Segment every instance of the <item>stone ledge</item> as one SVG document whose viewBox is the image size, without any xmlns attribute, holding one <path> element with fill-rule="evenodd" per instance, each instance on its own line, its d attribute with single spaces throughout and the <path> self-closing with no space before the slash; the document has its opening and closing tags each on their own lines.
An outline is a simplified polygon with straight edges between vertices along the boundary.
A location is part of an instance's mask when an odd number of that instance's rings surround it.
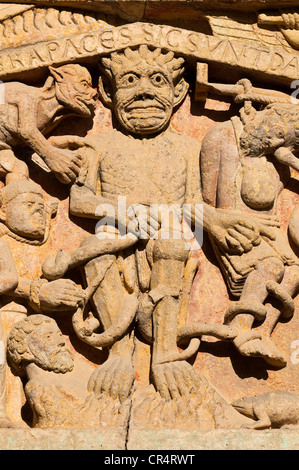
<svg viewBox="0 0 299 470">
<path fill-rule="evenodd" d="M 191 450 L 195 451 L 200 450 L 299 450 L 299 429 L 273 430 L 260 431 L 244 429 L 228 430 L 198 431 L 174 430 L 141 430 L 130 431 L 127 447 L 128 450 Z"/>
<path fill-rule="evenodd" d="M 126 437 L 126 429 L 107 429 L 103 428 L 101 429 L 45 429 L 0 429 L 0 450 L 118 450 L 120 451 L 125 449 Z"/>
<path fill-rule="evenodd" d="M 194 451 L 205 450 L 299 450 L 299 429 L 255 431 L 245 429 L 229 430 L 200 431 L 172 430 L 168 429 L 164 430 L 151 429 L 130 431 L 128 441 L 126 445 L 126 431 L 122 429 L 102 429 L 97 430 L 89 429 L 0 429 L 0 450 L 116 450 L 120 451 L 147 450 L 190 450 Z"/>
</svg>

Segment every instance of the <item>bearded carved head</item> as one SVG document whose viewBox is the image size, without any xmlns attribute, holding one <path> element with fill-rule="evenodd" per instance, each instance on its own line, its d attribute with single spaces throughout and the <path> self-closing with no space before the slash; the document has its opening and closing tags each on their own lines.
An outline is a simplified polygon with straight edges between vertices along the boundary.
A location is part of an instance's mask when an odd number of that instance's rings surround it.
<svg viewBox="0 0 299 470">
<path fill-rule="evenodd" d="M 7 343 L 8 356 L 13 365 L 19 368 L 25 368 L 28 364 L 33 363 L 44 370 L 51 371 L 58 373 L 63 373 L 70 372 L 73 368 L 73 357 L 71 351 L 68 349 L 62 334 L 54 320 L 44 315 L 39 314 L 32 315 L 17 323 L 10 332 Z"/>
</svg>

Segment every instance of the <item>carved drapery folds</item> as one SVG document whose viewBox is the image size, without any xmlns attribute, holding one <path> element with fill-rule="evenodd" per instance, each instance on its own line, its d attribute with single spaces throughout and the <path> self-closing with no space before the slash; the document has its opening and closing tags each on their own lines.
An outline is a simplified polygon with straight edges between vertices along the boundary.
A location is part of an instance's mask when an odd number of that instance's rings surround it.
<svg viewBox="0 0 299 470">
<path fill-rule="evenodd" d="M 111 427 L 201 429 L 250 427 L 256 429 L 297 425 L 299 393 L 295 378 L 299 273 L 298 248 L 298 135 L 299 109 L 293 82 L 299 77 L 299 31 L 297 10 L 251 11 L 245 16 L 235 11 L 201 11 L 198 27 L 151 21 L 133 21 L 96 11 L 53 6 L 7 4 L 0 7 L 0 178 L 0 227 L 1 231 L 0 278 L 0 427 L 85 428 Z"/>
</svg>

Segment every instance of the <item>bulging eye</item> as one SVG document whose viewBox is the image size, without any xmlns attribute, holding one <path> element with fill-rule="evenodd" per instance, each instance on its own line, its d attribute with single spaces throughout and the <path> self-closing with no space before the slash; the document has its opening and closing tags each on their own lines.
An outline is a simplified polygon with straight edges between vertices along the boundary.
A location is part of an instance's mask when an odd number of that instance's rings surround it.
<svg viewBox="0 0 299 470">
<path fill-rule="evenodd" d="M 135 74 L 131 73 L 130 73 L 123 76 L 121 82 L 121 86 L 127 87 L 135 85 L 138 79 L 138 78 Z"/>
<path fill-rule="evenodd" d="M 155 73 L 155 74 L 151 76 L 151 81 L 154 85 L 160 87 L 158 86 L 163 86 L 166 82 L 166 80 L 163 74 L 159 73 Z"/>
</svg>

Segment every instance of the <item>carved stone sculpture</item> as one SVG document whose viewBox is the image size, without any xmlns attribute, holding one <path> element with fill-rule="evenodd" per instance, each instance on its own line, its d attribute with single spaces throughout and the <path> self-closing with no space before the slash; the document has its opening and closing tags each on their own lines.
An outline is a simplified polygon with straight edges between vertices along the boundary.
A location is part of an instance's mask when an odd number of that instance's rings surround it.
<svg viewBox="0 0 299 470">
<path fill-rule="evenodd" d="M 263 111 L 256 112 L 251 109 L 251 115 L 243 115 L 243 122 L 237 117 L 212 129 L 204 139 L 201 155 L 201 163 L 204 200 L 210 204 L 226 210 L 242 213 L 247 212 L 249 220 L 253 218 L 264 226 L 263 240 L 252 249 L 244 243 L 244 253 L 230 255 L 214 243 L 216 253 L 232 294 L 241 297 L 239 301 L 231 306 L 225 314 L 225 322 L 237 327 L 240 332 L 233 341 L 241 353 L 248 356 L 261 356 L 271 363 L 284 366 L 285 360 L 270 339 L 270 335 L 280 315 L 289 318 L 294 312 L 293 296 L 297 293 L 299 280 L 298 259 L 292 251 L 286 238 L 279 230 L 279 221 L 276 217 L 277 197 L 290 178 L 289 167 L 298 169 L 297 159 L 293 153 L 297 148 L 296 125 L 298 113 L 297 105 L 282 105 L 278 104 L 269 106 Z M 264 305 L 269 294 L 281 301 L 281 308 L 270 308 L 269 313 Z M 267 319 L 264 323 L 263 339 L 259 330 L 251 330 L 254 319 L 262 321 Z M 222 169 L 219 179 L 219 165 Z M 229 193 L 226 186 L 230 187 Z"/>
<path fill-rule="evenodd" d="M 247 426 L 254 429 L 266 429 L 272 427 L 274 428 L 298 426 L 299 409 L 298 408 L 298 395 L 283 391 L 276 391 L 252 397 L 247 397 L 237 400 L 232 404 L 239 412 L 256 420 L 257 421 Z"/>
<path fill-rule="evenodd" d="M 93 295 L 97 316 L 107 333 L 120 320 L 126 318 L 116 338 L 111 335 L 110 343 L 104 342 L 90 331 L 80 335 L 86 342 L 95 346 L 111 346 L 107 363 L 101 366 L 91 379 L 89 384 L 99 393 L 105 391 L 113 395 L 116 387 L 120 397 L 127 398 L 135 375 L 132 363 L 132 332 L 119 339 L 127 331 L 138 310 L 137 325 L 145 338 L 153 343 L 153 352 L 151 376 L 156 388 L 163 398 L 175 398 L 197 389 L 197 379 L 186 359 L 198 349 L 199 341 L 195 338 L 183 354 L 178 353 L 177 340 L 183 289 L 186 276 L 193 276 L 195 267 L 185 273 L 189 254 L 183 233 L 173 235 L 171 239 L 163 239 L 163 232 L 169 228 L 162 215 L 153 214 L 152 208 L 155 204 L 160 212 L 164 205 L 176 205 L 180 211 L 183 205 L 200 200 L 198 168 L 199 148 L 198 142 L 176 133 L 169 125 L 173 110 L 185 97 L 188 87 L 183 77 L 183 59 L 174 57 L 173 53 L 164 54 L 160 49 L 151 50 L 144 45 L 137 49 L 127 49 L 102 60 L 104 75 L 100 81 L 100 93 L 105 103 L 112 106 L 119 125 L 117 130 L 90 138 L 85 141 L 68 137 L 58 137 L 55 145 L 65 147 L 69 141 L 72 146 L 77 142 L 79 146 L 85 145 L 94 152 L 92 159 L 71 189 L 70 200 L 70 214 L 83 217 L 101 218 L 108 204 L 112 206 L 120 235 L 123 228 L 129 232 L 125 246 L 116 239 L 114 251 L 122 249 L 121 259 L 124 265 L 120 273 L 115 255 L 107 255 L 87 263 L 85 269 L 88 287 L 99 277 L 99 287 Z M 205 206 L 203 227 L 208 228 L 213 224 L 213 233 L 222 243 L 223 233 L 229 226 L 243 221 L 242 217 L 219 217 L 214 209 Z M 64 255 L 59 251 L 54 269 L 50 270 L 52 260 L 47 260 L 42 267 L 44 275 L 51 278 L 57 274 Z M 99 253 L 105 249 L 105 242 L 96 238 L 83 241 L 87 251 L 92 244 L 98 245 Z M 126 197 L 126 215 L 116 211 L 119 197 Z M 119 362 L 107 391 L 106 376 L 115 362 Z M 247 230 L 249 245 L 256 235 L 250 223 Z M 235 335 L 228 329 L 223 328 L 222 337 Z M 121 372 L 125 378 L 120 385 L 115 383 Z M 192 332 L 191 336 L 202 336 L 201 328 Z M 111 305 L 110 293 L 115 292 L 115 306 Z M 101 195 L 96 194 L 100 184 Z M 189 377 L 186 387 L 184 376 Z M 84 261 L 91 257 L 89 252 Z M 114 246 L 110 241 L 108 249 Z"/>
<path fill-rule="evenodd" d="M 5 176 L 7 183 L 14 179 L 20 179 L 28 177 L 28 170 L 26 165 L 15 157 L 14 148 L 21 145 L 25 145 L 39 154 L 61 182 L 68 183 L 74 180 L 80 169 L 81 161 L 79 156 L 75 157 L 63 150 L 55 150 L 44 136 L 48 134 L 66 117 L 77 115 L 89 118 L 94 110 L 96 93 L 91 87 L 91 78 L 86 68 L 71 64 L 57 68 L 51 67 L 49 77 L 42 88 L 30 87 L 21 83 L 5 83 L 4 88 L 5 101 L 1 108 L 0 136 L 1 154 L 1 176 Z"/>
<path fill-rule="evenodd" d="M 24 243 L 43 244 L 49 235 L 51 217 L 57 208 L 55 203 L 49 204 L 45 207 L 42 191 L 38 185 L 28 180 L 18 180 L 8 183 L 1 191 L 1 202 L 2 236 L 6 235 Z M 71 281 L 65 280 L 56 281 L 56 285 L 40 279 L 29 280 L 19 276 L 8 243 L 1 237 L 1 272 L 0 276 L 1 296 L 7 295 L 17 299 L 25 299 L 36 310 L 57 310 L 65 308 L 76 307 L 78 302 L 82 301 L 81 291 Z M 2 350 L 1 363 L 1 402 L 0 427 L 13 425 L 7 420 L 5 410 L 5 375 L 5 347 L 6 341 L 1 318 L 1 346 Z"/>
<path fill-rule="evenodd" d="M 64 425 L 66 417 L 70 415 L 72 411 L 72 400 L 67 395 L 63 396 L 62 385 L 62 381 L 60 377 L 55 385 L 55 379 L 49 373 L 43 375 L 42 371 L 52 371 L 56 374 L 65 374 L 72 371 L 74 366 L 72 354 L 67 348 L 54 320 L 42 315 L 33 315 L 18 323 L 12 330 L 8 342 L 8 349 L 9 357 L 14 366 L 20 368 L 24 368 L 29 378 L 25 390 L 27 398 L 33 409 L 34 415 L 33 424 L 42 427 L 50 427 L 53 422 L 58 425 Z"/>
<path fill-rule="evenodd" d="M 87 442 L 96 431 L 97 445 L 106 437 L 115 448 L 156 448 L 201 446 L 208 430 L 225 446 L 236 429 L 248 440 L 239 445 L 263 444 L 275 430 L 292 440 L 299 423 L 297 368 L 298 364 L 299 214 L 298 186 L 299 156 L 297 81 L 299 69 L 298 6 L 288 10 L 279 0 L 241 2 L 246 12 L 217 1 L 212 12 L 208 2 L 172 2 L 166 10 L 162 3 L 118 6 L 113 2 L 73 0 L 71 7 L 45 3 L 0 4 L 0 137 L 0 428 L 14 428 L 32 440 L 31 430 L 54 436 L 51 430 L 83 432 Z M 0 449 L 6 435 L 0 430 Z"/>
</svg>

